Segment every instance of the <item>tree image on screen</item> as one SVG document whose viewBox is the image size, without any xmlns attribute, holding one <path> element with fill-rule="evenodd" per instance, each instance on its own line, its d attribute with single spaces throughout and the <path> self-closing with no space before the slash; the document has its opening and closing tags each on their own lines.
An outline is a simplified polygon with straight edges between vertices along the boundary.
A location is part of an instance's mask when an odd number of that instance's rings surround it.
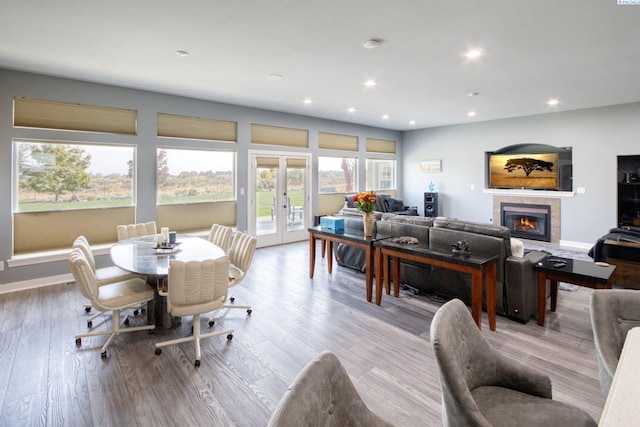
<svg viewBox="0 0 640 427">
<path fill-rule="evenodd" d="M 538 159 L 528 158 L 514 158 L 507 161 L 504 168 L 509 173 L 519 170 L 523 170 L 527 178 L 532 172 L 537 171 L 543 172 L 546 171 L 552 172 L 553 170 L 554 163 Z"/>
</svg>

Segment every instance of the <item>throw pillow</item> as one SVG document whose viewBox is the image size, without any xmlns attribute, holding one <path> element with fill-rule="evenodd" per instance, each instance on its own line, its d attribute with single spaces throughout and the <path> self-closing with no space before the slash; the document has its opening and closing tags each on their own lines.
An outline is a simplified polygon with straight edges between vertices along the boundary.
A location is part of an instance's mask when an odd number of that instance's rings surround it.
<svg viewBox="0 0 640 427">
<path fill-rule="evenodd" d="M 520 240 L 513 238 L 510 239 L 511 246 L 512 256 L 520 258 L 524 258 L 524 243 Z"/>
<path fill-rule="evenodd" d="M 353 200 L 354 195 L 345 195 L 345 200 L 348 208 L 355 208 L 355 204 Z"/>
<path fill-rule="evenodd" d="M 388 204 L 388 212 L 392 212 L 403 211 L 405 210 L 404 202 L 401 200 L 396 199 L 389 197 L 388 196 L 386 200 Z"/>
</svg>

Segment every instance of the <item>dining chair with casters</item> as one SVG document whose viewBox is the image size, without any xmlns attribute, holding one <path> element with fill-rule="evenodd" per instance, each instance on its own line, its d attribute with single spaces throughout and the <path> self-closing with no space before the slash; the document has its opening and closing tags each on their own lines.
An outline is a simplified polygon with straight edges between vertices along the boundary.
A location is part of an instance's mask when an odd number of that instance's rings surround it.
<svg viewBox="0 0 640 427">
<path fill-rule="evenodd" d="M 208 241 L 223 249 L 227 254 L 229 250 L 229 246 L 231 239 L 232 231 L 233 231 L 231 227 L 218 224 L 213 224 L 208 237 Z"/>
<path fill-rule="evenodd" d="M 250 235 L 239 231 L 235 231 L 229 252 L 229 273 L 228 277 L 229 283 L 229 288 L 235 287 L 243 281 L 251 265 L 257 243 L 256 237 Z M 229 300 L 230 304 L 225 304 L 220 308 L 235 309 L 245 309 L 249 316 L 252 312 L 252 307 L 249 305 L 234 305 L 235 297 L 230 295 Z M 214 326 L 216 314 L 220 310 L 215 310 L 211 315 L 209 319 L 209 326 Z"/>
<path fill-rule="evenodd" d="M 628 331 L 633 328 L 640 326 L 640 291 L 627 289 L 603 289 L 593 291 L 590 297 L 590 315 L 599 370 L 599 378 L 602 391 L 605 395 L 608 395 Z"/>
<path fill-rule="evenodd" d="M 227 334 L 227 340 L 233 339 L 233 329 L 229 329 L 211 332 L 205 334 L 201 334 L 200 315 L 221 308 L 226 299 L 228 290 L 229 257 L 225 255 L 218 258 L 201 261 L 187 261 L 171 260 L 169 265 L 168 284 L 168 291 L 159 293 L 167 298 L 167 307 L 170 314 L 176 317 L 193 316 L 192 332 L 190 336 L 162 342 L 156 343 L 155 355 L 160 355 L 163 347 L 190 341 L 194 342 L 196 352 L 194 366 L 199 368 L 201 357 L 200 340 L 207 338 Z"/>
<path fill-rule="evenodd" d="M 574 406 L 552 399 L 552 388 L 550 378 L 525 364 L 514 360 L 491 347 L 477 327 L 466 305 L 458 299 L 453 299 L 442 306 L 433 318 L 430 329 L 430 336 L 442 391 L 442 420 L 444 426 L 494 426 L 499 425 L 528 426 L 597 426 L 596 422 L 588 413 Z"/>
<path fill-rule="evenodd" d="M 149 222 L 124 225 L 116 225 L 117 235 L 118 241 L 119 241 L 131 238 L 155 235 L 157 234 L 157 229 L 155 220 Z"/>
<path fill-rule="evenodd" d="M 155 329 L 155 325 L 147 325 L 123 328 L 122 325 L 129 325 L 129 319 L 126 315 L 121 320 L 120 315 L 122 310 L 132 306 L 150 301 L 154 298 L 154 291 L 142 278 L 134 278 L 98 286 L 97 280 L 89 261 L 80 248 L 73 248 L 70 254 L 68 261 L 73 276 L 81 292 L 92 304 L 95 308 L 104 312 L 112 311 L 112 329 L 105 331 L 95 331 L 75 335 L 76 345 L 81 346 L 82 338 L 103 335 L 110 335 L 101 349 L 101 358 L 107 358 L 107 349 L 115 337 L 122 333 L 146 330 L 151 331 Z"/>
<path fill-rule="evenodd" d="M 292 384 L 287 390 L 277 406 L 268 423 L 268 427 L 313 426 L 349 426 L 388 427 L 392 426 L 370 410 L 363 401 L 351 381 L 347 372 L 334 353 L 326 351 L 316 356 L 298 375 Z"/>
<path fill-rule="evenodd" d="M 139 277 L 137 274 L 131 273 L 116 266 L 112 266 L 100 268 L 96 268 L 96 264 L 92 249 L 86 237 L 81 235 L 73 243 L 72 248 L 79 248 L 83 253 L 95 275 L 98 286 L 135 278 Z M 93 320 L 104 313 L 99 311 L 87 319 L 87 328 L 90 329 L 93 327 Z M 86 314 L 90 312 L 92 307 L 91 303 L 86 303 L 84 306 Z M 137 309 L 134 308 L 134 315 L 138 314 Z"/>
</svg>

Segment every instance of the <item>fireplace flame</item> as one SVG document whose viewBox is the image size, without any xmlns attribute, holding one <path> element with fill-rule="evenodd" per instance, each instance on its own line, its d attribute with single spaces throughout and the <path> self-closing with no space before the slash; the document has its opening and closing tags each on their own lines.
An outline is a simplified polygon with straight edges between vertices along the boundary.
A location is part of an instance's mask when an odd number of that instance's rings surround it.
<svg viewBox="0 0 640 427">
<path fill-rule="evenodd" d="M 537 220 L 532 220 L 528 217 L 521 217 L 519 226 L 517 229 L 522 231 L 537 230 L 538 228 L 538 224 Z"/>
</svg>

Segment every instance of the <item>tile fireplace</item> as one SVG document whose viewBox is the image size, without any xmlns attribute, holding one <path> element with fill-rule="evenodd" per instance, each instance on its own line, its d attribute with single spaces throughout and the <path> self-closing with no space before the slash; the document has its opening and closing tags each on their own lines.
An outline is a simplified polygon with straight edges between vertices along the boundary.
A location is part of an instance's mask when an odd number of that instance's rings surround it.
<svg viewBox="0 0 640 427">
<path fill-rule="evenodd" d="M 509 228 L 513 237 L 549 242 L 551 241 L 551 206 L 539 204 L 515 203 L 502 202 L 500 205 L 500 224 Z"/>
</svg>

